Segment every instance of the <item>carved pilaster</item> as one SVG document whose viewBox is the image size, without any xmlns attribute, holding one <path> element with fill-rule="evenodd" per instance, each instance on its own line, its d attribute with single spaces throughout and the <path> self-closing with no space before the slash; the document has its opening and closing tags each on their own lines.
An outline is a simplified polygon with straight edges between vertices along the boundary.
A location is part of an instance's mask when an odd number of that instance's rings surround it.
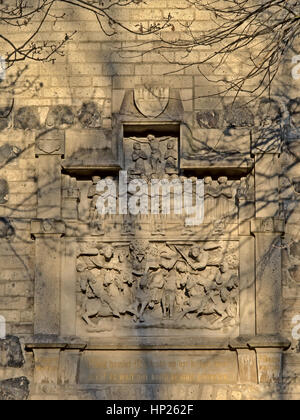
<svg viewBox="0 0 300 420">
<path fill-rule="evenodd" d="M 36 145 L 35 152 L 38 159 L 38 203 L 37 216 L 40 218 L 61 218 L 61 158 L 64 154 L 64 132 L 60 130 L 51 130 L 36 137 Z"/>
<path fill-rule="evenodd" d="M 255 235 L 256 249 L 256 317 L 257 321 L 256 326 L 256 333 L 259 335 L 275 335 L 279 333 L 282 309 L 281 298 L 282 275 L 281 268 L 282 244 L 281 237 L 284 232 L 284 222 L 282 219 L 269 217 L 271 218 L 264 218 L 254 219 L 251 223 L 251 232 Z"/>
<path fill-rule="evenodd" d="M 255 146 L 252 151 L 255 156 L 255 193 L 256 213 L 256 217 L 277 217 L 279 213 L 279 176 L 280 172 L 279 155 L 281 151 L 281 138 L 279 134 L 270 133 L 265 129 L 261 129 L 258 133 L 254 133 L 254 142 Z M 279 132 L 281 132 L 278 127 Z"/>
<path fill-rule="evenodd" d="M 61 243 L 60 239 L 63 235 L 65 231 L 65 226 L 63 222 L 50 219 L 38 220 L 32 221 L 31 228 L 31 235 L 35 238 L 36 246 L 36 261 L 35 284 L 35 297 L 34 301 L 35 309 L 35 318 L 34 331 L 35 335 L 39 334 L 48 335 L 60 335 L 60 287 L 61 265 Z"/>
</svg>

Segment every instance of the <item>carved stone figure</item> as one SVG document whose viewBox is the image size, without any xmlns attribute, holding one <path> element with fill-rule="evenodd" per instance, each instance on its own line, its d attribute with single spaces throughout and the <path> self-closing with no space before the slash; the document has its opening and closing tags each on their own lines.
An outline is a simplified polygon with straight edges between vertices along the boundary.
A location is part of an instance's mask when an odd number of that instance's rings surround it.
<svg viewBox="0 0 300 420">
<path fill-rule="evenodd" d="M 253 201 L 254 199 L 254 189 L 252 185 L 251 187 L 250 181 L 250 177 L 243 177 L 241 179 L 237 189 L 237 193 L 236 196 L 239 201 Z"/>
<path fill-rule="evenodd" d="M 106 244 L 99 252 L 96 256 L 89 257 L 87 265 L 79 264 L 76 269 L 80 274 L 80 286 L 82 291 L 85 295 L 85 299 L 83 303 L 83 318 L 86 323 L 95 328 L 95 324 L 91 320 L 91 318 L 97 318 L 113 317 L 120 318 L 121 314 L 130 313 L 135 313 L 128 305 L 123 293 L 125 281 L 130 283 L 131 279 L 124 279 L 122 267 L 122 259 L 120 255 L 117 255 L 112 246 Z"/>
<path fill-rule="evenodd" d="M 147 285 L 148 278 L 146 273 L 145 275 L 141 277 L 137 280 L 136 284 L 135 293 L 134 291 L 135 300 L 133 304 L 134 321 L 136 322 L 138 319 L 141 323 L 145 321 L 143 316 L 145 311 L 147 307 L 151 301 L 151 295 Z"/>
<path fill-rule="evenodd" d="M 162 154 L 160 148 L 159 140 L 158 140 L 152 135 L 148 135 L 147 139 L 148 139 L 151 150 L 150 162 L 153 174 L 157 174 L 160 172 L 162 161 Z"/>
<path fill-rule="evenodd" d="M 62 182 L 62 214 L 63 218 L 70 219 L 78 219 L 78 206 L 80 201 L 81 195 L 80 190 L 78 186 L 76 178 L 71 177 L 67 175 L 63 175 Z"/>
<path fill-rule="evenodd" d="M 141 145 L 140 143 L 135 143 L 133 147 L 133 150 L 132 159 L 135 164 L 134 170 L 130 171 L 135 175 L 141 175 L 145 174 L 146 170 L 144 161 L 148 159 L 148 157 L 146 153 L 142 150 Z"/>
<path fill-rule="evenodd" d="M 190 250 L 187 257 L 177 246 L 176 248 L 190 267 L 195 271 L 200 271 L 204 270 L 207 266 L 209 257 L 208 252 L 203 249 L 201 249 L 198 245 L 194 245 Z"/>
<path fill-rule="evenodd" d="M 132 261 L 132 270 L 133 274 L 140 277 L 140 276 L 144 276 L 147 271 L 147 257 L 146 257 L 149 246 L 149 243 L 146 241 L 135 241 L 130 244 L 130 250 Z"/>
<path fill-rule="evenodd" d="M 133 218 L 134 217 L 128 216 L 124 216 L 123 223 L 123 230 L 122 235 L 126 236 L 129 235 L 134 235 L 136 226 L 135 222 Z"/>
<path fill-rule="evenodd" d="M 162 303 L 163 319 L 167 319 L 165 318 L 174 319 L 175 305 L 177 303 L 181 304 L 178 291 L 183 287 L 186 286 L 187 281 L 186 276 L 187 271 L 187 267 L 185 263 L 181 261 L 178 261 L 175 267 L 166 274 L 163 288 Z"/>
<path fill-rule="evenodd" d="M 94 176 L 92 179 L 92 183 L 94 183 L 90 187 L 88 191 L 88 198 L 91 199 L 90 205 L 89 216 L 89 223 L 91 228 L 95 228 L 97 229 L 99 234 L 104 234 L 101 215 L 100 216 L 97 206 L 98 197 L 102 194 L 97 191 L 97 186 L 98 182 L 102 179 L 98 176 Z"/>
<path fill-rule="evenodd" d="M 215 319 L 212 324 L 215 324 L 215 328 L 221 326 L 222 322 L 228 318 L 233 319 L 235 318 L 237 311 L 237 298 L 238 280 L 237 276 L 228 271 L 228 266 L 225 262 L 216 273 L 212 272 L 195 280 L 195 278 L 190 278 L 187 284 L 187 291 L 189 298 L 187 306 L 179 316 L 178 320 L 182 319 L 188 314 L 195 313 L 196 317 L 202 316 L 215 315 Z"/>
<path fill-rule="evenodd" d="M 166 165 L 165 168 L 167 174 L 174 174 L 178 172 L 177 163 L 178 158 L 178 154 L 176 150 L 175 149 L 175 145 L 173 141 L 171 140 L 170 140 L 167 145 L 167 151 L 165 154 Z"/>
</svg>

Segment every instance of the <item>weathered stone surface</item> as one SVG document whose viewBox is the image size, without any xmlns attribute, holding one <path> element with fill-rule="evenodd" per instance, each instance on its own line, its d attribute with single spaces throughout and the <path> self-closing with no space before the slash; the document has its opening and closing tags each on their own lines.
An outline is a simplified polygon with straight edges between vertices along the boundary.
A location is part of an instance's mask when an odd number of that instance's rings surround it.
<svg viewBox="0 0 300 420">
<path fill-rule="evenodd" d="M 0 218 L 0 238 L 8 238 L 14 235 L 15 234 L 15 230 L 8 219 L 6 218 Z"/>
<path fill-rule="evenodd" d="M 50 109 L 47 116 L 46 122 L 46 126 L 51 127 L 59 128 L 62 126 L 69 126 L 73 124 L 75 120 L 75 116 L 72 108 L 68 106 L 60 105 L 59 105 Z"/>
<path fill-rule="evenodd" d="M 234 103 L 230 105 L 227 105 L 224 109 L 224 117 L 227 125 L 231 127 L 253 127 L 254 123 L 254 116 L 248 106 L 240 103 Z"/>
<path fill-rule="evenodd" d="M 17 147 L 6 143 L 0 147 L 0 163 L 1 167 L 4 167 L 4 165 L 17 158 L 21 152 L 21 150 Z"/>
<path fill-rule="evenodd" d="M 207 111 L 202 113 L 198 112 L 196 118 L 200 128 L 212 128 L 216 129 L 222 127 L 222 123 L 221 116 L 219 111 Z"/>
<path fill-rule="evenodd" d="M 21 368 L 25 362 L 19 339 L 17 337 L 9 336 L 4 340 L 0 340 L 0 366 L 3 367 Z"/>
<path fill-rule="evenodd" d="M 269 92 L 256 101 L 250 84 L 236 97 L 226 91 L 227 83 L 242 76 L 249 64 L 244 57 L 234 56 L 227 67 L 199 68 L 188 63 L 205 60 L 213 51 L 204 46 L 186 51 L 165 50 L 165 59 L 158 53 L 150 35 L 145 43 L 136 36 L 123 30 L 112 37 L 105 36 L 92 14 L 57 1 L 50 18 L 42 27 L 41 40 L 62 40 L 65 33 L 78 32 L 55 62 L 30 63 L 27 79 L 19 72 L 22 89 L 15 85 L 11 94 L 2 91 L 0 109 L 0 335 L 7 331 L 7 339 L 0 342 L 0 399 L 27 399 L 36 399 L 130 399 L 134 400 L 183 399 L 237 400 L 246 399 L 299 399 L 300 277 L 300 103 L 296 82 L 275 86 L 276 98 Z M 210 14 L 182 6 L 185 1 L 152 0 L 118 8 L 118 16 L 133 27 L 151 27 L 171 14 L 201 31 L 213 24 Z M 4 26 L 1 33 L 19 45 L 31 27 L 30 22 L 21 28 Z M 165 31 L 166 39 L 187 39 L 187 25 Z M 175 65 L 172 61 L 184 60 L 185 66 Z M 284 78 L 290 77 L 290 59 Z M 53 16 L 63 16 L 54 23 Z M 144 50 L 154 48 L 150 55 Z"/>
<path fill-rule="evenodd" d="M 102 114 L 97 104 L 93 102 L 88 102 L 83 104 L 78 114 L 78 118 L 83 128 L 101 128 L 102 124 Z"/>
<path fill-rule="evenodd" d="M 27 400 L 29 396 L 29 384 L 30 386 L 29 380 L 25 377 L 21 377 L 19 378 L 11 379 L 3 381 L 0 381 L 0 400 L 5 401 L 20 401 Z"/>
<path fill-rule="evenodd" d="M 39 115 L 35 107 L 22 107 L 15 112 L 14 121 L 15 128 L 17 128 L 25 130 L 29 129 L 30 130 L 39 129 L 40 127 L 40 122 Z"/>
<path fill-rule="evenodd" d="M 9 196 L 9 187 L 7 181 L 4 179 L 0 179 L 0 204 L 4 204 L 8 202 Z"/>
</svg>

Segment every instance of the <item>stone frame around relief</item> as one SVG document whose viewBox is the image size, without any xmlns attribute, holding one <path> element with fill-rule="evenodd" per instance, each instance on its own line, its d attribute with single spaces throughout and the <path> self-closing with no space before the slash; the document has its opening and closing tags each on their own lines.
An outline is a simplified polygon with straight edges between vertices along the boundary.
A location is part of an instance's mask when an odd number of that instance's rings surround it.
<svg viewBox="0 0 300 420">
<path fill-rule="evenodd" d="M 186 337 L 201 337 L 209 339 L 227 339 L 239 336 L 239 320 L 235 325 L 226 327 L 221 332 L 219 328 L 207 329 L 190 325 L 188 318 L 183 322 L 181 327 L 174 322 L 169 320 L 157 320 L 153 322 L 149 321 L 145 323 L 134 323 L 131 316 L 127 315 L 125 323 L 118 323 L 118 318 L 102 318 L 98 328 L 86 328 L 86 324 L 82 319 L 80 313 L 82 302 L 80 299 L 80 285 L 77 278 L 75 289 L 76 291 L 76 302 L 73 307 L 76 308 L 76 336 L 84 340 L 89 339 L 97 340 L 103 338 L 110 338 L 114 339 L 118 337 L 126 340 L 126 337 L 130 338 L 139 337 L 143 340 L 150 336 L 155 336 L 159 337 L 163 336 L 183 338 Z M 171 240 L 170 244 L 180 247 L 186 247 L 189 249 L 192 244 L 202 245 L 209 242 L 204 240 L 192 241 L 180 241 Z M 96 242 L 94 237 L 92 242 L 91 239 L 84 240 L 80 240 L 80 248 L 90 249 L 90 251 L 82 251 L 86 254 L 91 253 L 95 255 L 93 244 Z M 130 243 L 125 240 L 113 242 L 116 248 L 123 249 L 129 248 Z M 239 259 L 238 248 L 238 240 L 224 240 L 222 245 L 228 244 L 236 249 L 238 259 Z M 163 246 L 165 241 L 153 239 L 148 244 Z M 111 244 L 111 242 L 105 241 L 97 241 L 97 248 L 101 248 L 101 246 Z M 239 310 L 240 300 L 238 296 L 236 321 L 240 319 Z M 240 272 L 240 260 L 236 265 L 236 273 Z M 219 263 L 211 261 L 211 265 L 208 271 Z M 213 241 L 209 240 L 210 245 L 220 243 L 220 241 Z M 161 310 L 156 306 L 156 314 Z M 83 255 L 79 250 L 77 255 Z"/>
</svg>

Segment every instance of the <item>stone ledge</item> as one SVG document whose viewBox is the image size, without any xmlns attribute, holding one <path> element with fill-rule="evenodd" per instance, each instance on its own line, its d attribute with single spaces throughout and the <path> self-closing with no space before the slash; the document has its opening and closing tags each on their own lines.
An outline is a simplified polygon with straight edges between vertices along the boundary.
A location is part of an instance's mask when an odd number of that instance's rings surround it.
<svg viewBox="0 0 300 420">
<path fill-rule="evenodd" d="M 61 338 L 48 336 L 49 337 L 33 337 L 32 341 L 28 341 L 25 346 L 26 350 L 30 351 L 36 349 L 49 349 L 54 348 L 66 350 L 161 350 L 223 350 L 234 351 L 238 349 L 275 348 L 288 349 L 290 346 L 290 341 L 280 336 L 259 336 L 253 337 L 247 336 L 243 336 L 232 339 L 224 338 L 224 340 L 220 339 L 198 338 L 166 337 L 168 338 L 157 337 L 154 341 L 153 337 L 131 338 L 121 338 L 114 341 L 110 338 L 103 338 L 100 340 L 92 340 L 86 341 L 74 338 L 71 339 L 66 337 Z"/>
<path fill-rule="evenodd" d="M 181 160 L 180 168 L 185 171 L 191 171 L 196 174 L 201 175 L 207 175 L 208 173 L 212 174 L 216 176 L 225 174 L 231 176 L 244 176 L 248 174 L 253 169 L 254 165 L 254 160 L 245 158 L 243 156 L 239 157 L 228 157 L 216 161 L 214 157 L 210 157 L 208 154 L 206 157 L 200 155 L 192 159 L 188 159 L 184 157 Z"/>
</svg>

